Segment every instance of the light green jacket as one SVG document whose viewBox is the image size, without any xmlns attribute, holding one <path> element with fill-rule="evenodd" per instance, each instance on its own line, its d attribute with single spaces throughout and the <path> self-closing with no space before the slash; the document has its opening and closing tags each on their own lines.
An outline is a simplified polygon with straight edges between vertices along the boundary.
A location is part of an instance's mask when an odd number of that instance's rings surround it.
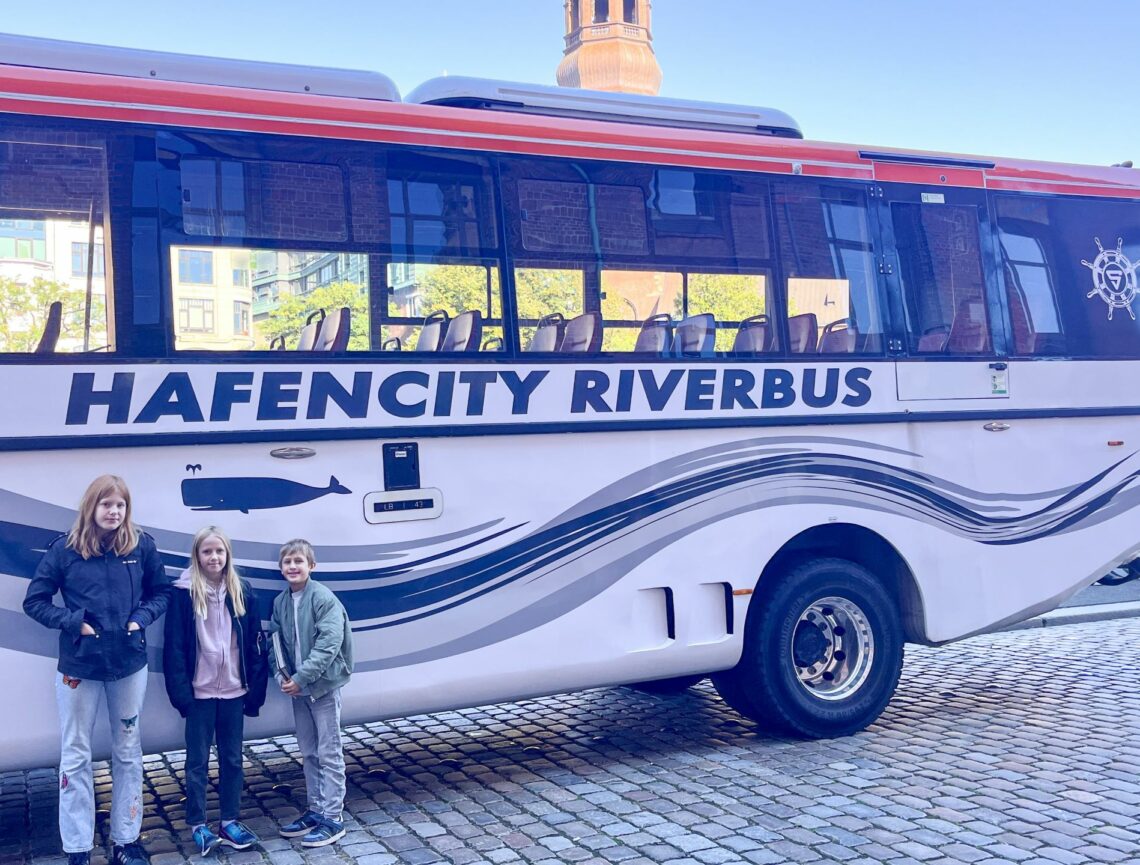
<svg viewBox="0 0 1140 865">
<path fill-rule="evenodd" d="M 287 588 L 274 599 L 270 631 L 280 633 L 280 642 L 289 669 L 295 671 L 290 678 L 316 700 L 342 686 L 349 680 L 353 666 L 353 648 L 350 622 L 343 606 L 330 589 L 311 579 L 305 588 L 297 610 L 301 659 L 294 658 L 294 607 L 291 590 Z"/>
</svg>

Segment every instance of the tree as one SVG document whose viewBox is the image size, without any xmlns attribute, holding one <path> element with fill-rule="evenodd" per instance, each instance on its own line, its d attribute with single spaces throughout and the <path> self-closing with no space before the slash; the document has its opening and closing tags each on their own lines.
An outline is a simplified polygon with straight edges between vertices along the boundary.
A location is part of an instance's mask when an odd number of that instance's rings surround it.
<svg viewBox="0 0 1140 865">
<path fill-rule="evenodd" d="M 35 350 L 44 332 L 50 305 L 59 300 L 62 304 L 61 334 L 57 344 L 58 351 L 82 351 L 84 346 L 84 312 L 86 301 L 86 292 L 63 284 L 37 277 L 29 283 L 0 275 L 0 352 L 31 352 Z M 101 292 L 92 294 L 91 325 L 88 342 L 91 349 L 99 349 L 107 345 L 106 313 L 105 298 Z"/>
</svg>

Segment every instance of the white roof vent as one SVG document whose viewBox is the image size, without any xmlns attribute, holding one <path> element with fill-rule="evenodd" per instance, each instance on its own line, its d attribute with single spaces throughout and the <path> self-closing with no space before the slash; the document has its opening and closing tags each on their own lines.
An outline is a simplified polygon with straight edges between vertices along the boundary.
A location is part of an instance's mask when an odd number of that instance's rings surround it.
<svg viewBox="0 0 1140 865">
<path fill-rule="evenodd" d="M 772 109 L 630 94 L 498 81 L 457 76 L 431 79 L 413 90 L 404 100 L 409 103 L 426 104 L 508 111 L 514 112 L 720 131 L 747 132 L 790 138 L 803 138 L 802 132 L 793 118 L 783 112 Z"/>
<path fill-rule="evenodd" d="M 0 34 L 0 64 L 113 75 L 155 80 L 249 88 L 260 90 L 361 98 L 399 103 L 401 97 L 396 86 L 388 77 L 376 72 L 334 69 L 233 59 L 225 59 L 105 46 L 5 34 Z"/>
</svg>

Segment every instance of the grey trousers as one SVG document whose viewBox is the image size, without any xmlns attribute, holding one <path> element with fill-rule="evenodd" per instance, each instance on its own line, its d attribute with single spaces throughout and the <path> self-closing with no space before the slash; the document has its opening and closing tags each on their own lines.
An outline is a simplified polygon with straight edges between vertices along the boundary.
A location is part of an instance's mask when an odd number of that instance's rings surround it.
<svg viewBox="0 0 1140 865">
<path fill-rule="evenodd" d="M 341 697 L 339 688 L 314 701 L 306 694 L 292 699 L 298 745 L 302 756 L 309 810 L 335 822 L 341 822 L 346 789 L 345 765 L 341 737 Z"/>
<path fill-rule="evenodd" d="M 91 743 L 99 702 L 106 696 L 112 747 L 112 797 L 110 823 L 112 844 L 121 845 L 137 841 L 142 821 L 142 789 L 143 771 L 141 742 L 139 735 L 139 716 L 146 690 L 148 671 L 144 668 L 120 680 L 104 682 L 85 679 L 74 689 L 63 683 L 61 674 L 57 673 L 55 686 L 61 730 L 59 825 L 63 851 L 67 853 L 91 851 L 94 843 L 95 811 Z"/>
</svg>

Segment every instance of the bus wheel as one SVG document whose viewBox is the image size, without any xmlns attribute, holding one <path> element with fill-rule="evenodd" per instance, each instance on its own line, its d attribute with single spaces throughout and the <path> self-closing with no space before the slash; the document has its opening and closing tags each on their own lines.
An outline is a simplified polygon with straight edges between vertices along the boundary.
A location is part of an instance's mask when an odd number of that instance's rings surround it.
<svg viewBox="0 0 1140 865">
<path fill-rule="evenodd" d="M 817 738 L 849 735 L 866 727 L 878 717 L 892 697 L 902 669 L 903 637 L 897 602 L 867 569 L 847 560 L 829 558 L 804 562 L 782 578 L 763 582 L 751 601 L 745 629 L 742 658 L 734 669 L 713 675 L 713 682 L 726 703 L 768 731 Z"/>
<path fill-rule="evenodd" d="M 668 696 L 680 694 L 703 680 L 706 676 L 700 675 L 683 676 L 635 683 L 627 685 L 630 689 L 653 695 Z"/>
</svg>

